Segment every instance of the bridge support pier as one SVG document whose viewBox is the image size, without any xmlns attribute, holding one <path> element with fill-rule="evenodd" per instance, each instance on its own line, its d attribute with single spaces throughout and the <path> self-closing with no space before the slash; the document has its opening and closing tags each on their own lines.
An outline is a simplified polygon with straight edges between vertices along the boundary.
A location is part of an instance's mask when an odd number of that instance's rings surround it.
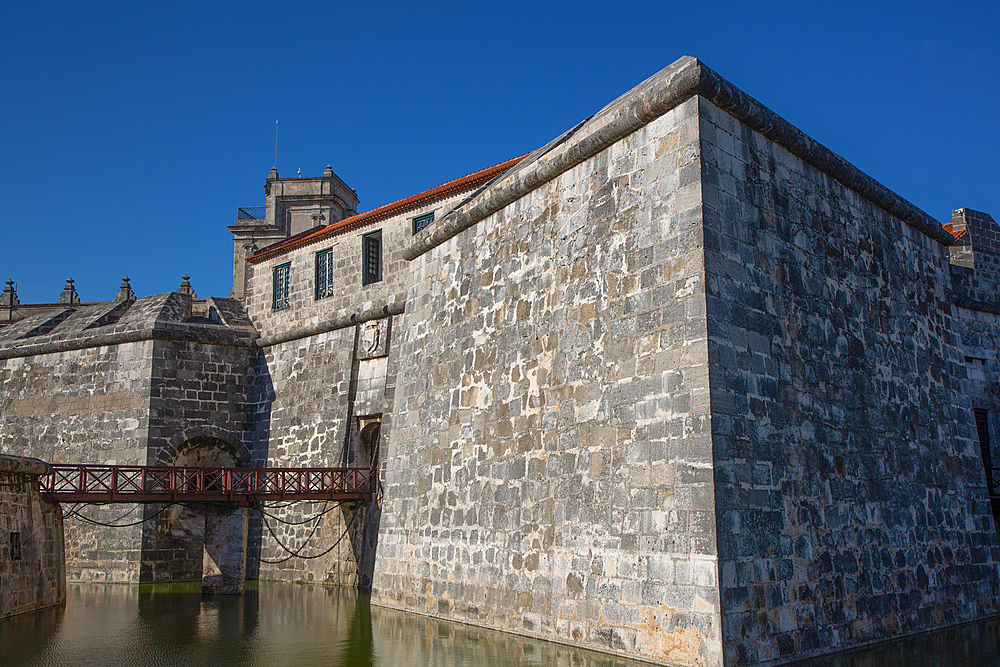
<svg viewBox="0 0 1000 667">
<path fill-rule="evenodd" d="M 205 510 L 204 543 L 202 589 L 202 593 L 241 595 L 244 591 L 245 582 L 248 520 L 248 509 L 241 507 L 214 507 Z"/>
</svg>

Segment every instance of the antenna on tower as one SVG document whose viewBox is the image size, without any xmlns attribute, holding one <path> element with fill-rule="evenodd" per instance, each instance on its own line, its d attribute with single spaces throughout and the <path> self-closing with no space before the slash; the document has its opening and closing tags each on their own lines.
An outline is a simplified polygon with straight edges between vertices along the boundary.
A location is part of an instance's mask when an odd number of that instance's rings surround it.
<svg viewBox="0 0 1000 667">
<path fill-rule="evenodd" d="M 276 171 L 277 156 L 278 140 L 278 120 L 276 120 L 275 133 L 275 153 L 274 170 Z"/>
</svg>

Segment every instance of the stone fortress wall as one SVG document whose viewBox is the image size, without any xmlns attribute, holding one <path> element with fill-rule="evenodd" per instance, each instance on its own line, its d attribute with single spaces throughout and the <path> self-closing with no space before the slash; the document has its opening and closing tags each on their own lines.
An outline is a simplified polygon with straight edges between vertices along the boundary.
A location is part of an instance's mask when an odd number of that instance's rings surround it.
<svg viewBox="0 0 1000 667">
<path fill-rule="evenodd" d="M 372 587 L 375 603 L 668 664 L 699 665 L 773 664 L 996 613 L 1000 556 L 986 472 L 997 453 L 997 227 L 989 216 L 960 208 L 947 229 L 815 142 L 695 60 L 684 57 L 537 151 L 366 213 L 354 214 L 358 198 L 328 169 L 320 179 L 266 179 L 264 212 L 242 215 L 234 227 L 234 299 L 196 299 L 190 289 L 136 300 L 125 287 L 116 302 L 49 309 L 0 329 L 0 453 L 26 453 L 54 460 L 297 467 L 379 463 L 381 493 L 368 507 L 296 504 L 250 521 L 248 577 Z M 213 519 L 197 511 L 147 507 L 145 529 L 67 530 L 68 571 L 74 579 L 174 580 L 202 572 Z M 419 231 L 415 219 L 431 211 L 435 220 Z"/>
<path fill-rule="evenodd" d="M 400 352 L 401 395 L 395 416 L 396 448 L 385 475 L 386 495 L 376 572 L 376 600 L 381 604 L 677 663 L 717 662 L 721 636 L 717 574 L 703 259 L 701 249 L 697 100 L 691 99 L 413 261 Z"/>
<path fill-rule="evenodd" d="M 46 501 L 39 492 L 38 478 L 51 470 L 50 466 L 41 460 L 18 456 L 0 455 L 0 619 L 46 607 L 64 604 L 66 595 L 65 559 L 62 514 L 59 504 Z"/>
<path fill-rule="evenodd" d="M 949 254 L 946 246 L 892 215 L 704 99 L 701 103 L 705 255 L 708 290 L 709 359 L 725 651 L 732 664 L 764 662 L 853 645 L 997 613 L 998 548 L 964 383 L 962 338 L 949 298 Z"/>
<path fill-rule="evenodd" d="M 965 345 L 952 299 L 947 232 L 933 220 L 796 130 L 694 60 L 674 64 L 531 157 L 415 241 L 402 347 L 396 427 L 397 455 L 389 464 L 375 585 L 378 603 L 591 646 L 671 664 L 771 664 L 996 613 L 999 552 L 971 410 Z M 602 445 L 618 460 L 606 492 L 593 462 Z M 584 351 L 559 362 L 586 317 L 594 318 Z M 609 226 L 622 232 L 618 254 L 588 244 Z M 585 397 L 596 400 L 601 438 L 587 442 Z M 650 155 L 679 145 L 681 157 L 676 176 Z M 668 121 L 685 112 L 695 119 L 693 130 L 677 131 Z M 564 292 L 557 291 L 563 265 L 580 267 Z M 619 285 L 626 297 L 616 307 L 608 285 Z M 580 230 L 561 246 L 564 229 Z M 512 444 L 502 447 L 508 422 Z M 671 358 L 663 369 L 650 359 Z"/>
<path fill-rule="evenodd" d="M 0 449 L 1 454 L 31 455 L 55 463 L 94 463 L 147 465 L 180 465 L 196 451 L 205 465 L 238 461 L 249 465 L 252 438 L 246 417 L 252 362 L 257 356 L 255 336 L 239 305 L 225 299 L 196 300 L 188 285 L 177 292 L 136 299 L 126 282 L 116 301 L 86 306 L 71 304 L 52 312 L 33 315 L 0 330 Z M 72 581 L 144 582 L 201 579 L 205 512 L 174 509 L 159 516 L 161 505 L 113 505 L 80 509 L 85 516 L 101 523 L 132 524 L 125 527 L 100 527 L 76 520 L 66 521 L 67 577 Z M 156 515 L 159 520 L 136 523 Z"/>
</svg>

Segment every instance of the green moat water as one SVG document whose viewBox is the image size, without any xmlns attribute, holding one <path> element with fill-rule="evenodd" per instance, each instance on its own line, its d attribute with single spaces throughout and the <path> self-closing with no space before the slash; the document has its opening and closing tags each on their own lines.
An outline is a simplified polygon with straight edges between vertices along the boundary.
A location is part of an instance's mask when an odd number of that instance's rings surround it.
<svg viewBox="0 0 1000 667">
<path fill-rule="evenodd" d="M 0 622 L 0 664 L 4 667 L 38 666 L 81 667 L 281 666 L 394 667 L 416 666 L 471 667 L 546 665 L 573 667 L 639 667 L 640 663 L 559 645 L 370 606 L 366 597 L 341 588 L 264 583 L 242 596 L 202 596 L 197 586 L 69 585 L 67 606 L 17 616 Z M 1000 665 L 1000 619 L 991 619 L 833 657 L 798 663 L 798 667 L 834 667 Z"/>
</svg>

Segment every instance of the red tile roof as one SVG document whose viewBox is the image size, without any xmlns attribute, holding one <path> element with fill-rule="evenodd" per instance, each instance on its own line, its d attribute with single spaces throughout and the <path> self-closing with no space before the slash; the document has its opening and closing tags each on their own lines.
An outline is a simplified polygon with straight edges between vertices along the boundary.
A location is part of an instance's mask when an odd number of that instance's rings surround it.
<svg viewBox="0 0 1000 667">
<path fill-rule="evenodd" d="M 966 234 L 967 230 L 963 230 L 959 232 L 954 231 L 952 222 L 948 222 L 943 225 L 946 231 L 952 234 L 956 239 L 960 238 Z"/>
<path fill-rule="evenodd" d="M 496 176 L 517 164 L 529 154 L 524 154 L 501 163 L 466 175 L 412 196 L 393 202 L 372 210 L 346 218 L 330 225 L 317 227 L 298 234 L 266 247 L 249 257 L 246 261 L 256 264 L 329 237 L 341 234 L 421 207 L 427 204 L 482 186 Z"/>
</svg>

